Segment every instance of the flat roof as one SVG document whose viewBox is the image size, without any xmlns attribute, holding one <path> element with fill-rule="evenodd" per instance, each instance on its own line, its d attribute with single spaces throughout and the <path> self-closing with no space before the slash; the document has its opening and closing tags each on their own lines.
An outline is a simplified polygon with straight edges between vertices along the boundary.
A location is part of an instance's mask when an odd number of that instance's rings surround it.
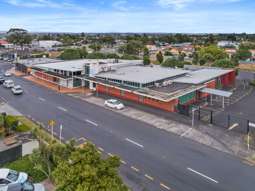
<svg viewBox="0 0 255 191">
<path fill-rule="evenodd" d="M 181 69 L 177 69 L 167 68 L 159 66 L 152 66 L 154 67 L 148 66 L 130 66 L 126 67 L 123 67 L 116 70 L 114 70 L 97 74 L 96 77 L 125 81 L 133 82 L 138 83 L 144 84 L 157 81 L 175 77 L 178 76 L 188 73 L 188 71 Z"/>
<path fill-rule="evenodd" d="M 232 70 L 218 69 L 214 68 L 210 69 L 206 68 L 205 69 L 201 69 L 194 71 L 189 72 L 187 75 L 173 80 L 174 82 L 181 83 L 196 84 L 200 84 L 211 80 L 228 73 L 234 71 Z"/>
<path fill-rule="evenodd" d="M 85 70 L 82 68 L 85 66 L 86 62 L 85 60 L 72 60 L 70 61 L 66 61 L 56 62 L 45 64 L 41 64 L 35 65 L 35 68 L 39 68 L 45 70 L 58 70 L 69 71 L 73 72 Z"/>
<path fill-rule="evenodd" d="M 22 59 L 17 61 L 18 64 L 22 64 L 26 66 L 32 66 L 40 64 L 46 64 L 50 63 L 61 62 L 61 60 L 54 59 L 48 58 L 31 58 L 27 59 Z"/>
<path fill-rule="evenodd" d="M 205 93 L 209 93 L 209 94 L 221 96 L 226 97 L 230 97 L 233 93 L 233 92 L 216 89 L 208 88 L 204 88 L 200 90 L 201 92 Z"/>
</svg>

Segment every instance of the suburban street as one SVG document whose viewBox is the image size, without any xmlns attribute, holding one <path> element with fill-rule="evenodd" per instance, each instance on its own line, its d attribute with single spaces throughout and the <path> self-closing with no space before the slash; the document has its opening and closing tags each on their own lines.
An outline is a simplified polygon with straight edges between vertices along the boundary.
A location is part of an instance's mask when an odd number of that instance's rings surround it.
<svg viewBox="0 0 255 191">
<path fill-rule="evenodd" d="M 47 122 L 51 119 L 56 120 L 57 124 L 55 130 L 57 136 L 59 133 L 59 125 L 63 124 L 63 136 L 65 140 L 76 139 L 88 139 L 109 155 L 115 154 L 121 157 L 122 162 L 121 173 L 128 179 L 136 184 L 143 186 L 145 190 L 153 191 L 160 190 L 193 191 L 250 191 L 254 189 L 255 172 L 255 168 L 244 164 L 241 160 L 229 155 L 215 150 L 190 140 L 186 139 L 156 128 L 145 123 L 131 119 L 119 114 L 106 109 L 44 88 L 22 78 L 15 77 L 11 77 L 17 85 L 21 85 L 24 90 L 24 94 L 20 96 L 14 96 L 10 90 L 0 87 L 0 97 L 13 107 L 23 114 L 31 117 L 47 126 Z M 11 65 L 0 62 L 0 70 L 4 71 L 12 66 Z"/>
</svg>

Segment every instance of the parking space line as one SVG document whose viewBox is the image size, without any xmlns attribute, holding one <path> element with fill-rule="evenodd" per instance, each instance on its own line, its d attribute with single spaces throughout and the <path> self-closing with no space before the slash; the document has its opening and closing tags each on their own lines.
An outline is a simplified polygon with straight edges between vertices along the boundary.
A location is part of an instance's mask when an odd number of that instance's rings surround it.
<svg viewBox="0 0 255 191">
<path fill-rule="evenodd" d="M 171 188 L 162 183 L 160 183 L 160 186 L 168 190 L 171 190 Z"/>
<path fill-rule="evenodd" d="M 104 149 L 100 147 L 97 148 L 101 151 L 104 152 Z"/>
<path fill-rule="evenodd" d="M 110 153 L 106 153 L 111 157 L 115 156 L 114 155 Z"/>
<path fill-rule="evenodd" d="M 128 164 L 123 160 L 120 161 L 120 162 L 125 165 Z"/>
<path fill-rule="evenodd" d="M 139 147 L 144 148 L 144 146 L 128 138 L 125 139 L 125 140 Z"/>
<path fill-rule="evenodd" d="M 186 169 L 196 174 L 209 180 L 215 183 L 220 183 L 218 181 L 210 177 L 195 170 L 191 168 L 188 168 Z"/>
<path fill-rule="evenodd" d="M 228 128 L 228 131 L 230 131 L 239 126 L 239 125 L 240 124 L 236 123 L 234 124 Z"/>
</svg>

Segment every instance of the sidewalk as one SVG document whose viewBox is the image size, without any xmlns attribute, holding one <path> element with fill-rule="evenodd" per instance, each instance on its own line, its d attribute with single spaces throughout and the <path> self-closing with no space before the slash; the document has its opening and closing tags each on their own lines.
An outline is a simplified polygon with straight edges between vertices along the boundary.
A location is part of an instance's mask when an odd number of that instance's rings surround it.
<svg viewBox="0 0 255 191">
<path fill-rule="evenodd" d="M 183 138 L 185 137 L 218 150 L 224 152 L 244 158 L 250 156 L 255 152 L 248 151 L 244 143 L 243 138 L 240 134 L 233 132 L 227 131 L 224 129 L 215 126 L 211 126 L 199 125 L 192 128 L 188 125 L 177 122 L 168 118 L 159 117 L 159 116 L 133 108 L 126 106 L 124 110 L 114 110 L 107 108 L 108 109 L 131 118 L 142 121 L 151 125 L 157 128 L 162 129 L 175 134 Z M 71 96 L 88 102 L 99 106 L 104 107 L 104 99 L 98 97 L 81 94 L 68 94 Z"/>
</svg>

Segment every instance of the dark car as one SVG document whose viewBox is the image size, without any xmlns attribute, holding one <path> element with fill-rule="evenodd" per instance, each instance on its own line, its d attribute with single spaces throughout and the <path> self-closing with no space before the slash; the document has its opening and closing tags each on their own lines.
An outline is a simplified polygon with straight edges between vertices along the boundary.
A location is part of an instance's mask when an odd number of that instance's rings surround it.
<svg viewBox="0 0 255 191">
<path fill-rule="evenodd" d="M 5 80 L 1 75 L 0 78 L 0 84 L 3 84 Z"/>
</svg>

